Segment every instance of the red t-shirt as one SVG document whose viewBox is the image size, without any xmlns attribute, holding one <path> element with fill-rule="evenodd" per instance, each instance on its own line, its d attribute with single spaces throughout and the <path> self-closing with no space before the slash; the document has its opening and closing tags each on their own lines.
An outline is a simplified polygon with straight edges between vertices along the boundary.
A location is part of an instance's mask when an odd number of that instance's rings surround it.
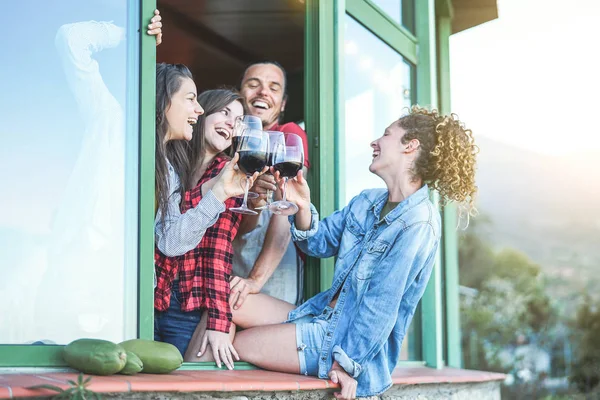
<svg viewBox="0 0 600 400">
<path fill-rule="evenodd" d="M 304 130 L 300 126 L 293 122 L 291 122 L 281 125 L 276 124 L 267 130 L 273 131 L 277 131 L 285 133 L 292 133 L 297 135 L 301 137 L 303 142 L 304 152 L 304 165 L 306 168 L 310 168 L 309 156 L 308 145 L 308 139 L 306 134 Z"/>
</svg>

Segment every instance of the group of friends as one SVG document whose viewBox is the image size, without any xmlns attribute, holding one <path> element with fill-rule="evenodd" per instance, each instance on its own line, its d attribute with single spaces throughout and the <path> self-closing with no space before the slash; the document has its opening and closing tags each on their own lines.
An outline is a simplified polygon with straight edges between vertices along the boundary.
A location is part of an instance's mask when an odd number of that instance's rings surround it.
<svg viewBox="0 0 600 400">
<path fill-rule="evenodd" d="M 386 189 L 367 189 L 352 199 L 348 205 L 321 220 L 312 200 L 305 175 L 309 165 L 307 134 L 295 123 L 282 124 L 287 85 L 285 69 L 275 61 L 260 61 L 247 66 L 238 90 L 218 89 L 198 93 L 193 75 L 185 65 L 157 64 L 156 99 L 155 340 L 173 343 L 188 361 L 213 361 L 232 370 L 239 359 L 269 370 L 328 378 L 340 384 L 339 399 L 378 395 L 392 386 L 391 374 L 399 358 L 402 342 L 433 268 L 441 235 L 441 221 L 438 209 L 430 200 L 430 190 L 438 192 L 441 205 L 453 200 L 468 213 L 474 212 L 476 147 L 471 131 L 453 115 L 447 116 L 416 106 L 389 125 L 380 137 L 371 143 L 373 155 L 369 170 L 384 181 Z M 302 137 L 306 162 L 295 178 L 287 180 L 286 197 L 299 208 L 297 214 L 287 217 L 262 210 L 257 216 L 237 214 L 229 209 L 240 205 L 247 178 L 258 197 L 249 201 L 255 209 L 265 204 L 268 190 L 280 198 L 284 181 L 276 171 L 267 168 L 248 177 L 237 167 L 239 156 L 231 146 L 237 117 L 250 114 L 261 119 L 264 131 L 277 131 Z M 323 258 L 336 256 L 332 288 L 302 302 L 302 259 L 307 256 Z M 148 32 L 162 38 L 160 15 L 153 19 Z"/>
</svg>

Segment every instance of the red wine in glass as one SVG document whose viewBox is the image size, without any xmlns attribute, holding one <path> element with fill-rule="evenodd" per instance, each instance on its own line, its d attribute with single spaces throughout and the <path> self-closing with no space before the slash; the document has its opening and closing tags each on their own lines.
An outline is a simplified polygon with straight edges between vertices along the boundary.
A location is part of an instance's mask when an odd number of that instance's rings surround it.
<svg viewBox="0 0 600 400">
<path fill-rule="evenodd" d="M 303 166 L 301 162 L 297 161 L 284 161 L 273 165 L 274 170 L 280 173 L 281 177 L 290 178 L 294 178 L 298 173 Z"/>
<path fill-rule="evenodd" d="M 239 154 L 239 158 L 238 165 L 241 171 L 248 175 L 252 175 L 256 172 L 262 171 L 267 164 L 268 153 L 264 152 L 249 150 L 243 150 L 238 152 Z"/>
<path fill-rule="evenodd" d="M 245 173 L 247 177 L 243 204 L 239 207 L 230 208 L 231 211 L 238 213 L 256 215 L 257 213 L 247 207 L 247 202 L 249 186 L 249 179 L 254 173 L 262 171 L 267 164 L 267 158 L 269 151 L 269 135 L 261 130 L 250 129 L 246 129 L 239 138 L 237 150 L 239 157 L 237 164 L 241 172 Z"/>
<path fill-rule="evenodd" d="M 283 144 L 274 147 L 273 152 L 273 169 L 279 172 L 280 176 L 284 179 L 283 192 L 283 196 L 282 200 L 272 203 L 269 208 L 275 213 L 283 215 L 293 215 L 298 211 L 298 207 L 294 204 L 286 200 L 286 192 L 287 182 L 289 178 L 294 178 L 298 173 L 302 167 L 304 162 L 303 145 L 302 138 L 294 134 L 285 134 Z"/>
</svg>

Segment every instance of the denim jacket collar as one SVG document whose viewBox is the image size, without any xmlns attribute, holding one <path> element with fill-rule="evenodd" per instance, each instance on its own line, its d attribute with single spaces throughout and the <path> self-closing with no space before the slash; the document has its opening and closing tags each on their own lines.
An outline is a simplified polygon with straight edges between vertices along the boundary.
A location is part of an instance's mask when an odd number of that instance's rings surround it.
<svg viewBox="0 0 600 400">
<path fill-rule="evenodd" d="M 426 184 L 400 203 L 390 212 L 383 218 L 388 225 L 401 216 L 416 205 L 429 198 L 429 192 L 428 185 Z M 380 220 L 381 212 L 387 201 L 389 193 L 387 189 L 382 195 L 373 202 L 369 209 L 372 210 L 377 220 Z"/>
</svg>

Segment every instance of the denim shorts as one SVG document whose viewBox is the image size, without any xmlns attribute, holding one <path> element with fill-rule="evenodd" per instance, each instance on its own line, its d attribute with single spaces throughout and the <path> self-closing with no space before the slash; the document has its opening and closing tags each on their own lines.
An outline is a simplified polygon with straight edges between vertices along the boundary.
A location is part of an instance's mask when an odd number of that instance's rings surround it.
<svg viewBox="0 0 600 400">
<path fill-rule="evenodd" d="M 304 375 L 318 376 L 318 366 L 321 350 L 326 332 L 333 310 L 331 307 L 327 306 L 319 316 L 309 315 L 287 322 L 296 324 L 296 338 L 300 369 L 300 373 Z"/>
</svg>

